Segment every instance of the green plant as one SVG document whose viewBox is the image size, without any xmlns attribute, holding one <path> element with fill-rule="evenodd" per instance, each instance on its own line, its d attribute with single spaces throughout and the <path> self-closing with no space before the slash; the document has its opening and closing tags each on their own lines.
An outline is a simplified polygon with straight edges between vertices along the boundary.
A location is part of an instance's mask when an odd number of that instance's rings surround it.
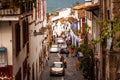
<svg viewBox="0 0 120 80">
<path fill-rule="evenodd" d="M 111 20 L 100 22 L 97 24 L 102 26 L 101 30 L 101 34 L 99 38 L 95 40 L 92 41 L 93 46 L 94 45 L 98 43 L 100 43 L 104 41 L 106 39 L 111 35 L 114 35 L 115 33 L 120 31 L 120 19 L 115 19 L 113 20 L 109 21 Z M 110 26 L 112 26 L 111 28 L 110 30 Z M 119 40 L 118 42 L 120 42 Z"/>
<path fill-rule="evenodd" d="M 71 49 L 75 49 L 75 45 L 71 45 L 70 47 Z"/>
<path fill-rule="evenodd" d="M 77 51 L 79 51 L 83 53 L 84 58 L 81 59 L 81 67 L 83 70 L 83 74 L 85 72 L 86 75 L 90 76 L 90 72 L 92 74 L 93 74 L 93 75 L 90 77 L 93 77 L 94 74 L 94 71 L 93 72 L 93 73 L 92 72 L 92 71 L 94 67 L 92 66 L 94 66 L 93 62 L 94 64 L 93 55 L 93 51 L 89 44 L 84 43 L 80 45 L 77 49 Z"/>
<path fill-rule="evenodd" d="M 80 28 L 79 30 L 74 29 L 73 32 L 76 33 L 74 34 L 78 36 L 81 32 Z"/>
</svg>

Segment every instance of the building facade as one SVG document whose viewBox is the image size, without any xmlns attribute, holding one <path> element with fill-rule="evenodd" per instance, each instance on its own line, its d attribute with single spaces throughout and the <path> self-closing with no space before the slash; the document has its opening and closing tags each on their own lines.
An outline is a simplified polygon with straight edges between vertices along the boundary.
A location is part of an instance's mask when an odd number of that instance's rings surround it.
<svg viewBox="0 0 120 80">
<path fill-rule="evenodd" d="M 120 54 L 118 54 L 119 52 L 119 48 L 116 49 L 115 46 L 117 44 L 115 40 L 118 36 L 119 35 L 119 31 L 113 34 L 109 34 L 109 36 L 104 37 L 104 41 L 103 39 L 100 43 L 95 44 L 93 49 L 95 54 L 94 57 L 96 58 L 94 59 L 95 65 L 94 63 L 95 67 L 95 80 L 118 80 L 120 79 L 119 74 L 119 66 L 118 66 L 120 58 Z M 119 20 L 119 14 L 120 16 L 118 9 L 119 11 L 120 6 L 119 5 L 119 0 L 85 0 L 86 7 L 85 10 L 86 8 L 86 13 L 90 13 L 92 24 L 92 36 L 91 34 L 92 39 L 90 40 L 88 37 L 89 41 L 98 39 L 102 37 L 103 37 L 104 32 L 103 28 L 106 27 L 109 29 L 107 30 L 114 30 L 115 25 L 113 24 L 115 23 L 111 21 L 115 21 L 115 19 Z M 86 19 L 89 19 L 88 14 L 86 14 Z M 107 25 L 104 24 L 106 23 Z M 88 25 L 90 26 L 89 23 Z M 119 28 L 117 29 L 119 30 Z"/>
<path fill-rule="evenodd" d="M 37 31 L 38 33 L 42 27 L 45 27 L 46 23 L 46 1 L 44 0 L 30 0 L 24 1 L 20 0 L 20 1 L 15 0 L 11 1 L 12 0 L 6 1 L 2 0 L 0 3 L 1 4 L 0 7 L 0 79 L 20 80 L 38 80 L 40 77 L 40 75 L 44 65 L 43 66 L 44 59 L 44 55 L 42 51 L 42 42 L 44 39 L 44 35 L 38 34 L 36 35 Z"/>
<path fill-rule="evenodd" d="M 82 42 L 84 33 L 85 19 L 85 12 L 84 7 L 85 9 L 85 4 L 79 4 L 81 5 L 74 6 L 72 9 L 72 15 L 75 15 L 72 17 L 76 18 L 71 22 L 71 26 L 72 30 L 71 33 L 72 43 L 76 46 L 78 47 Z"/>
</svg>

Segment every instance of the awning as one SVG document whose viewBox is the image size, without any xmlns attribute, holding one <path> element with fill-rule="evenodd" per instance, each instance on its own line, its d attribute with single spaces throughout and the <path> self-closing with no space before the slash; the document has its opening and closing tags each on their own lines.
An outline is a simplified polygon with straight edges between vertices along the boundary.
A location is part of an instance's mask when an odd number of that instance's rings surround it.
<svg viewBox="0 0 120 80">
<path fill-rule="evenodd" d="M 6 52 L 7 50 L 8 49 L 4 47 L 0 47 L 0 52 Z"/>
</svg>

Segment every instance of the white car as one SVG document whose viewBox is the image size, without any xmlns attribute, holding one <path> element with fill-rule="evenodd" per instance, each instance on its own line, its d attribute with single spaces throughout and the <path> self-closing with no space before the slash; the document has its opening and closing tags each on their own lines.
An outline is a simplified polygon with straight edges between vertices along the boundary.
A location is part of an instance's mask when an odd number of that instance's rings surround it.
<svg viewBox="0 0 120 80">
<path fill-rule="evenodd" d="M 61 44 L 65 43 L 64 39 L 62 38 L 57 38 L 56 41 L 57 44 Z"/>
<path fill-rule="evenodd" d="M 58 48 L 60 46 L 56 44 L 55 44 L 50 47 Z"/>
<path fill-rule="evenodd" d="M 50 68 L 50 76 L 55 75 L 60 75 L 64 76 L 65 75 L 65 71 L 64 67 L 63 62 L 53 62 L 52 66 Z"/>
<path fill-rule="evenodd" d="M 59 53 L 59 48 L 57 47 L 51 47 L 49 51 L 51 53 Z"/>
</svg>

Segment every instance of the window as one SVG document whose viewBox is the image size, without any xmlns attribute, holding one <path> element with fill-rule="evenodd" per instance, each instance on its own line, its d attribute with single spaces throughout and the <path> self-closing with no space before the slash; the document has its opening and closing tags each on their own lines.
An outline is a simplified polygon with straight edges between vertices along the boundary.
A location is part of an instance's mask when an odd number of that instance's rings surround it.
<svg viewBox="0 0 120 80">
<path fill-rule="evenodd" d="M 30 56 L 28 55 L 29 53 L 29 41 L 27 44 L 27 56 Z"/>
<path fill-rule="evenodd" d="M 15 26 L 15 39 L 16 43 L 15 41 L 16 45 L 16 56 L 18 56 L 20 51 L 20 43 L 21 45 L 20 40 L 20 26 L 18 22 Z"/>
<path fill-rule="evenodd" d="M 28 25 L 28 20 L 24 20 L 23 23 L 23 48 L 29 39 L 29 34 L 28 30 L 29 32 Z"/>
</svg>

